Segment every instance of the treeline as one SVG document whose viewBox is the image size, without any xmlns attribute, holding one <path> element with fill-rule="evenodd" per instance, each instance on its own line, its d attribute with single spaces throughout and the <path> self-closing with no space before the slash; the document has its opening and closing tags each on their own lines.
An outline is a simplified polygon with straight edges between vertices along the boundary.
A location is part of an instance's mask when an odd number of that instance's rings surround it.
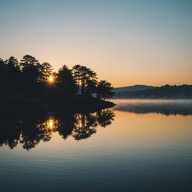
<svg viewBox="0 0 192 192">
<path fill-rule="evenodd" d="M 115 97 L 118 98 L 128 98 L 132 99 L 136 98 L 147 99 L 192 99 L 192 85 L 182 85 L 178 86 L 174 85 L 163 85 L 165 86 L 158 87 L 151 89 L 149 89 L 140 91 L 124 92 L 126 91 L 116 93 Z"/>
<path fill-rule="evenodd" d="M 30 55 L 24 55 L 20 62 L 13 56 L 6 60 L 0 59 L 0 97 L 6 96 L 11 97 L 21 97 L 42 98 L 46 99 L 50 98 L 67 97 L 79 95 L 89 96 L 93 96 L 99 99 L 107 99 L 113 97 L 113 88 L 110 83 L 104 80 L 98 81 L 97 74 L 89 68 L 85 66 L 80 65 L 76 65 L 71 69 L 68 68 L 68 66 L 64 65 L 56 72 L 53 71 L 53 67 L 48 62 L 41 63 L 34 57 Z"/>
</svg>

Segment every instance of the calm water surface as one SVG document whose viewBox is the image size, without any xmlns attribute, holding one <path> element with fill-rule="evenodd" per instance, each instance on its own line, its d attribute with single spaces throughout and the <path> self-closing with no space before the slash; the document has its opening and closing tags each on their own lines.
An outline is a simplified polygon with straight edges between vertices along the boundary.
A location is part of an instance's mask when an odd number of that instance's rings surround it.
<svg viewBox="0 0 192 192">
<path fill-rule="evenodd" d="M 46 112 L 36 111 L 34 112 L 1 114 L 0 119 L 0 191 L 7 192 L 37 191 L 35 192 L 72 191 L 125 192 L 129 191 L 164 192 L 192 192 L 192 101 L 170 101 L 114 100 L 117 106 L 112 109 L 108 109 L 89 114 L 84 114 L 64 112 Z"/>
</svg>

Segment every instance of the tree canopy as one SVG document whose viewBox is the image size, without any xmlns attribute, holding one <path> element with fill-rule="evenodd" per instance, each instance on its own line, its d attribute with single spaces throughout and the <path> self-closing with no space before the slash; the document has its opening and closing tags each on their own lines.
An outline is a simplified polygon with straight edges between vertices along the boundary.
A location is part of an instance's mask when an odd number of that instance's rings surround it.
<svg viewBox="0 0 192 192">
<path fill-rule="evenodd" d="M 24 55 L 20 62 L 13 56 L 6 60 L 0 59 L 0 86 L 2 91 L 0 95 L 24 96 L 31 97 L 49 97 L 52 95 L 68 96 L 75 95 L 79 95 L 92 96 L 96 97 L 100 99 L 107 99 L 113 97 L 113 88 L 109 82 L 103 80 L 98 82 L 97 74 L 91 69 L 85 66 L 79 64 L 75 65 L 70 69 L 67 65 L 63 65 L 58 71 L 59 72 L 54 72 L 52 67 L 50 63 L 45 62 L 41 63 L 33 56 L 29 55 Z"/>
<path fill-rule="evenodd" d="M 105 99 L 112 98 L 114 94 L 112 91 L 113 89 L 110 83 L 104 80 L 100 80 L 102 81 L 98 82 L 96 93 L 97 94 L 97 98 L 101 99 L 101 98 Z"/>
</svg>

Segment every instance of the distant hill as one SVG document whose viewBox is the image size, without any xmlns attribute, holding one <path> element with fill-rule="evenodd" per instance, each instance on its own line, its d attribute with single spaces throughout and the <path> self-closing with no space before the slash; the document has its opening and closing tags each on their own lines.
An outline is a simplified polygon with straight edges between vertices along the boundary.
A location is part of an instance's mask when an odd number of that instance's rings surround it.
<svg viewBox="0 0 192 192">
<path fill-rule="evenodd" d="M 114 88 L 114 92 L 117 93 L 122 92 L 126 92 L 139 91 L 151 89 L 157 88 L 153 86 L 141 85 L 132 85 L 134 86 L 130 86 L 122 87 Z"/>
<path fill-rule="evenodd" d="M 179 98 L 188 99 L 192 99 L 192 85 L 182 85 L 178 86 L 174 85 L 174 86 L 169 85 L 165 85 L 160 87 L 156 87 L 141 85 L 137 85 L 129 87 L 115 88 L 114 90 L 115 94 L 115 98 L 128 98 L 132 99 L 136 98 L 147 99 L 181 99 Z"/>
</svg>

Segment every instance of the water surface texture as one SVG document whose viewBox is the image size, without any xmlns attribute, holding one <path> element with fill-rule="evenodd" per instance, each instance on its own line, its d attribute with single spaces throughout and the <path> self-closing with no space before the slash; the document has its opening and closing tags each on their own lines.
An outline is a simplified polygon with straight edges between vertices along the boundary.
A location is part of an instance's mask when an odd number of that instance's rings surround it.
<svg viewBox="0 0 192 192">
<path fill-rule="evenodd" d="M 94 113 L 89 113 L 49 112 L 33 111 L 33 112 L 1 114 L 0 118 L 1 122 L 0 127 L 0 191 L 4 192 L 21 191 L 35 192 L 70 191 L 88 191 L 109 192 L 146 191 L 192 192 L 192 186 L 192 101 L 185 101 L 181 100 L 177 101 L 145 100 L 114 100 L 118 104 L 114 108 L 102 110 Z"/>
</svg>

